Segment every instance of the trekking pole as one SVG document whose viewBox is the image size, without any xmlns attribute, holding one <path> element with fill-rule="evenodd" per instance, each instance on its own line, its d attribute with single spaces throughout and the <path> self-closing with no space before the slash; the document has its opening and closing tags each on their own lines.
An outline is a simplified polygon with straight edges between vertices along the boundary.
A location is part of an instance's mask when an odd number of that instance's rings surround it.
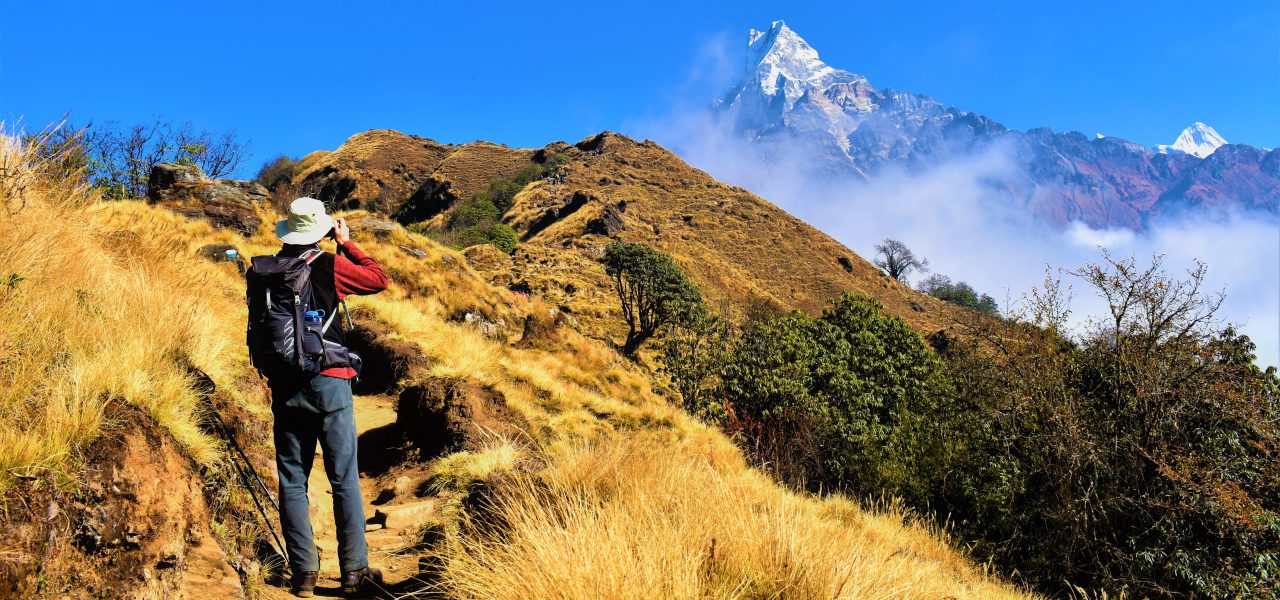
<svg viewBox="0 0 1280 600">
<path fill-rule="evenodd" d="M 283 557 L 287 560 L 288 555 L 280 535 L 275 526 L 267 514 L 265 508 L 253 491 L 253 488 L 246 475 L 243 467 L 236 463 L 236 470 L 240 474 L 243 481 L 260 514 L 263 518 L 268 528 L 275 543 L 275 550 Z"/>
<path fill-rule="evenodd" d="M 221 437 L 227 441 L 234 448 L 241 459 L 250 469 L 259 487 L 277 512 L 279 511 L 279 506 L 275 499 L 270 494 L 269 490 L 261 478 L 256 472 L 252 470 L 252 463 L 236 440 L 234 434 L 220 417 L 216 409 L 212 407 L 211 401 L 211 415 L 216 422 L 216 426 Z M 252 492 L 252 485 L 246 481 L 246 484 Z"/>
<path fill-rule="evenodd" d="M 253 469 L 252 463 L 236 440 L 233 433 L 221 418 L 210 399 L 210 414 L 215 421 L 215 428 L 221 437 L 227 441 L 236 451 L 244 463 L 233 461 L 234 466 L 268 528 L 276 546 L 275 550 L 283 557 L 287 559 L 288 555 L 280 534 L 268 515 L 257 495 L 246 469 L 252 474 L 259 487 L 279 515 L 279 505 L 271 495 L 261 478 Z"/>
</svg>

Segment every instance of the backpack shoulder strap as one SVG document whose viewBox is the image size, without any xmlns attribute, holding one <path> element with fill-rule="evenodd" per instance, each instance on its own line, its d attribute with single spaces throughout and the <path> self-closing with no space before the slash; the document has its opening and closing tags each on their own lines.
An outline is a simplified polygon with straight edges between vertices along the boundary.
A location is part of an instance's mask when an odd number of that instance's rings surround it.
<svg viewBox="0 0 1280 600">
<path fill-rule="evenodd" d="M 354 329 L 354 327 L 349 312 L 345 303 L 345 299 L 339 299 L 339 305 L 346 317 L 348 325 L 348 330 Z M 322 333 L 327 332 L 327 331 L 337 315 L 337 311 L 335 307 L 334 313 L 330 315 L 323 325 Z M 339 324 L 342 322 L 339 319 Z"/>
<path fill-rule="evenodd" d="M 303 253 L 300 257 L 309 265 L 315 260 L 325 253 L 317 248 L 313 248 L 315 249 L 310 249 Z"/>
</svg>

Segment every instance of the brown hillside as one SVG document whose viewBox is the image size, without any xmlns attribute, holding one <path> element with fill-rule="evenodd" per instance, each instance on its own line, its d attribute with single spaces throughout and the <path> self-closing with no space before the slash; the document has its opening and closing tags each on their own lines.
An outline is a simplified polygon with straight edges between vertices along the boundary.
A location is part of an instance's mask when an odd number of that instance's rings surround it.
<svg viewBox="0 0 1280 600">
<path fill-rule="evenodd" d="M 674 406 L 659 377 L 600 340 L 576 332 L 561 310 L 486 282 L 469 263 L 513 264 L 586 283 L 602 273 L 589 252 L 527 244 L 526 260 L 472 248 L 464 255 L 364 211 L 347 211 L 360 246 L 383 265 L 392 283 L 383 294 L 350 298 L 349 343 L 365 357 L 365 370 L 353 389 L 371 564 L 385 568 L 388 597 L 497 598 L 1027 598 L 951 547 L 944 533 L 917 522 L 893 504 L 870 509 L 838 494 L 816 496 L 787 490 L 749 462 L 727 435 Z M 274 488 L 269 390 L 251 366 L 245 345 L 244 258 L 277 251 L 272 207 L 256 202 L 260 225 L 248 234 L 144 202 L 105 202 L 63 171 L 46 171 L 19 138 L 0 135 L 0 163 L 16 167 L 0 175 L 0 221 L 24 242 L 0 246 L 0 302 L 12 317 L 0 334 L 0 516 L 0 598 L 285 598 L 266 489 Z M 339 576 L 326 476 L 316 467 L 311 478 L 312 514 L 322 565 L 317 596 L 336 595 Z M 533 262 L 561 259 L 566 271 Z"/>
<path fill-rule="evenodd" d="M 555 186 L 542 181 L 533 183 L 519 195 L 508 219 L 521 234 L 529 233 L 528 224 L 553 208 L 586 201 L 576 210 L 527 238 L 527 243 L 552 249 L 574 248 L 595 256 L 607 242 L 600 234 L 653 246 L 676 257 L 712 301 L 726 300 L 738 308 L 752 295 L 775 302 L 782 307 L 816 312 L 844 291 L 855 291 L 881 300 L 889 312 L 902 318 L 923 334 L 929 334 L 954 322 L 958 308 L 919 293 L 883 275 L 880 270 L 837 241 L 743 188 L 722 184 L 652 141 L 637 142 L 620 134 L 605 132 L 576 144 L 564 186 Z"/>
<path fill-rule="evenodd" d="M 424 221 L 428 230 L 441 225 L 456 200 L 483 189 L 490 180 L 507 178 L 555 153 L 570 159 L 558 172 L 565 174 L 564 183 L 539 179 L 522 190 L 505 219 L 525 241 L 509 259 L 478 248 L 468 253 L 478 270 L 494 284 L 532 293 L 562 308 L 585 332 L 614 333 L 620 326 L 606 280 L 596 261 L 611 238 L 643 243 L 673 255 L 689 272 L 713 304 L 727 304 L 735 314 L 753 297 L 783 308 L 817 312 L 839 294 L 852 290 L 875 298 L 926 336 L 954 322 L 962 309 L 921 294 L 883 275 L 877 268 L 834 239 L 743 188 L 723 184 L 652 141 L 641 142 L 607 131 L 571 146 L 558 142 L 538 151 L 518 150 L 484 142 L 449 147 L 387 129 L 357 134 L 333 152 L 319 158 L 298 177 L 297 184 L 323 188 L 319 197 L 338 206 L 367 206 L 397 217 L 404 223 Z"/>
<path fill-rule="evenodd" d="M 451 152 L 452 148 L 429 139 L 407 135 L 391 130 L 372 130 L 352 136 L 335 151 L 320 156 L 298 175 L 295 181 L 301 190 L 336 207 L 369 209 L 389 213 L 394 212 L 405 199 L 416 191 L 430 171 Z"/>
</svg>

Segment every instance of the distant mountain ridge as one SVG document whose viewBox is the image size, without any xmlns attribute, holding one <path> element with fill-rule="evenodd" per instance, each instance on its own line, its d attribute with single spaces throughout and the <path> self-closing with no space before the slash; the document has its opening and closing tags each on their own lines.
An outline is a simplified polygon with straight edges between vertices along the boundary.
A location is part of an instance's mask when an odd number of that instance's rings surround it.
<svg viewBox="0 0 1280 600">
<path fill-rule="evenodd" d="M 1280 153 L 1229 143 L 1209 126 L 1195 122 L 1171 145 L 1152 148 L 1111 136 L 1090 139 L 1078 132 L 1055 132 L 1045 127 L 1018 132 L 977 113 L 942 104 L 926 95 L 874 87 L 864 76 L 826 65 L 815 49 L 781 21 L 775 21 L 767 31 L 749 31 L 746 69 L 740 82 L 712 107 L 730 121 L 738 137 L 759 152 L 766 161 L 802 151 L 809 176 L 867 178 L 896 169 L 919 173 L 953 159 L 1000 151 L 1010 158 L 1011 168 L 984 181 L 991 192 L 1026 207 L 1039 217 L 1061 226 L 1077 220 L 1095 228 L 1116 227 L 1141 230 L 1160 215 L 1200 208 L 1223 210 L 1248 209 L 1280 215 Z"/>
</svg>

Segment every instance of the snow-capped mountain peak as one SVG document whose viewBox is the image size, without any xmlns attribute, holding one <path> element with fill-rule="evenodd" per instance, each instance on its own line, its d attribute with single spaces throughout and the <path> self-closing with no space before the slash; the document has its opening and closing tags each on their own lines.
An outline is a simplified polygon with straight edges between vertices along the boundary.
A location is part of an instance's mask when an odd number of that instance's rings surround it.
<svg viewBox="0 0 1280 600">
<path fill-rule="evenodd" d="M 1228 144 L 1226 140 L 1211 127 L 1201 122 L 1196 122 L 1184 129 L 1172 145 L 1157 145 L 1157 150 L 1162 153 L 1179 152 L 1203 158 L 1209 157 L 1218 147 Z"/>
<path fill-rule="evenodd" d="M 780 20 L 773 22 L 768 31 L 750 30 L 748 38 L 747 65 L 748 72 L 755 71 L 762 88 L 768 96 L 776 93 L 780 77 L 792 81 L 815 82 L 835 70 L 820 60 L 817 51 Z"/>
<path fill-rule="evenodd" d="M 716 127 L 725 126 L 746 152 L 725 159 L 722 144 L 698 139 L 697 145 L 712 153 L 714 163 L 730 162 L 733 176 L 750 187 L 779 185 L 779 180 L 844 184 L 846 180 L 925 176 L 919 181 L 935 181 L 929 173 L 974 172 L 983 198 L 1007 200 L 1014 206 L 1024 206 L 1038 217 L 1060 225 L 1079 220 L 1094 229 L 1125 228 L 1143 231 L 1152 219 L 1202 207 L 1240 206 L 1280 215 L 1280 151 L 1260 151 L 1244 145 L 1231 147 L 1231 160 L 1201 160 L 1228 142 L 1207 125 L 1197 122 L 1182 132 L 1174 143 L 1153 148 L 1103 133 L 1094 140 L 1077 131 L 1056 132 L 1046 127 L 1017 131 L 975 112 L 944 104 L 926 95 L 892 88 L 874 88 L 864 76 L 823 63 L 817 51 L 782 21 L 775 21 L 766 30 L 749 30 L 742 78 L 711 106 Z M 807 194 L 796 203 L 824 194 Z M 1156 151 L 1177 156 L 1157 157 Z"/>
<path fill-rule="evenodd" d="M 817 51 L 782 21 L 778 19 L 766 30 L 751 29 L 748 34 L 743 79 L 722 100 L 713 104 L 717 109 L 731 113 L 738 129 L 751 139 L 761 132 L 776 128 L 790 129 L 794 127 L 808 131 L 821 131 L 830 136 L 842 151 L 848 148 L 847 135 L 855 128 L 858 116 L 868 114 L 877 107 L 878 93 L 863 76 L 829 66 L 820 59 Z"/>
<path fill-rule="evenodd" d="M 1182 131 L 1172 147 L 1189 154 L 1204 158 L 1210 155 L 1219 147 L 1228 143 L 1225 139 L 1220 136 L 1213 128 L 1201 122 L 1197 122 Z"/>
</svg>

